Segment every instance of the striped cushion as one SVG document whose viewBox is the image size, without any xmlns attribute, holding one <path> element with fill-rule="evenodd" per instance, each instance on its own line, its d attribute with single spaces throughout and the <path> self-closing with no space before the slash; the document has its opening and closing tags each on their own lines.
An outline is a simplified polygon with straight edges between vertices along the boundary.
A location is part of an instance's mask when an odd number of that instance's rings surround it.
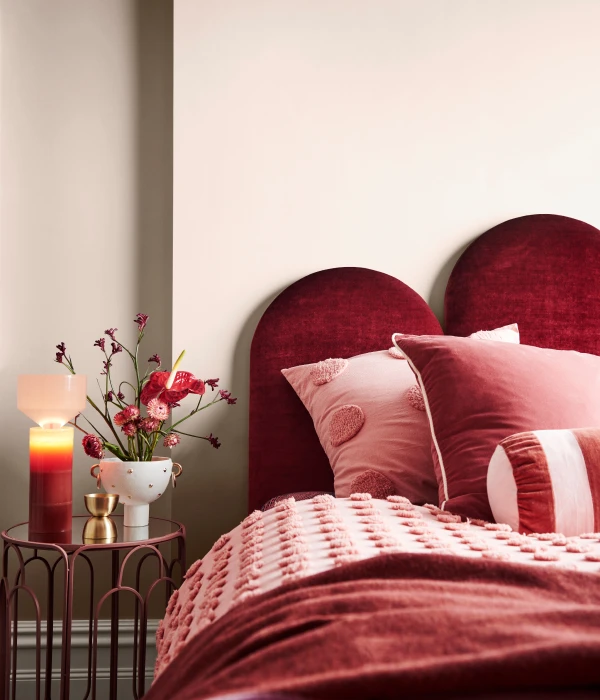
<svg viewBox="0 0 600 700">
<path fill-rule="evenodd" d="M 557 532 L 570 536 L 591 532 L 600 532 L 600 428 L 585 428 L 570 430 L 545 430 L 517 433 L 501 441 L 493 455 L 489 465 L 487 480 L 488 496 L 495 520 L 506 523 L 523 533 Z"/>
</svg>

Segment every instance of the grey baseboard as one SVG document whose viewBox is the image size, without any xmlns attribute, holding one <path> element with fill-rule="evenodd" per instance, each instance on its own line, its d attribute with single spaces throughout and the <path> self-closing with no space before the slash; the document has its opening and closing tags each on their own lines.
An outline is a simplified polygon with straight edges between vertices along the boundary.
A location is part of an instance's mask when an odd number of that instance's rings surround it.
<svg viewBox="0 0 600 700">
<path fill-rule="evenodd" d="M 17 700 L 35 700 L 35 668 L 36 626 L 34 621 L 19 622 L 17 638 L 18 659 L 16 679 L 17 683 Z M 89 624 L 87 620 L 74 620 L 72 628 L 71 672 L 71 697 L 78 698 L 85 696 L 88 677 L 88 650 Z M 133 697 L 132 688 L 132 664 L 134 633 L 134 620 L 119 620 L 119 661 L 118 676 L 119 700 Z M 110 671 L 110 620 L 100 620 L 98 629 L 97 698 L 108 698 Z M 58 693 L 60 682 L 60 654 L 62 625 L 58 622 L 54 624 L 52 690 L 54 695 Z M 146 690 L 152 681 L 154 664 L 156 655 L 155 644 L 155 635 L 159 620 L 148 620 Z M 43 622 L 41 626 L 42 638 L 42 679 L 45 679 L 46 626 Z"/>
</svg>

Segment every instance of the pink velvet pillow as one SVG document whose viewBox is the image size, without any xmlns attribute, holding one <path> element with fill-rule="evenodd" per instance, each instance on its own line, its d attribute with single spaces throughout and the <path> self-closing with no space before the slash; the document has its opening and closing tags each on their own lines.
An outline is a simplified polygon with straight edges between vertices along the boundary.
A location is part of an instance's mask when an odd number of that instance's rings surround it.
<svg viewBox="0 0 600 700">
<path fill-rule="evenodd" d="M 489 520 L 493 518 L 487 495 L 486 482 L 488 464 L 497 445 L 505 438 L 516 433 L 533 430 L 600 427 L 600 357 L 571 351 L 562 351 L 484 340 L 475 343 L 468 339 L 445 336 L 397 336 L 394 341 L 399 350 L 406 356 L 417 377 L 424 394 L 426 407 L 431 425 L 436 473 L 438 479 L 440 503 L 443 508 L 465 516 Z"/>
<path fill-rule="evenodd" d="M 422 395 L 410 368 L 396 348 L 392 347 L 389 351 L 374 352 L 346 359 L 330 359 L 319 363 L 300 366 L 282 371 L 310 413 L 321 443 L 329 459 L 334 475 L 336 496 L 345 498 L 354 492 L 367 492 L 376 497 L 384 498 L 389 495 L 403 495 L 418 504 L 437 501 L 437 488 L 431 453 L 431 435 Z M 490 338 L 519 344 L 518 326 L 514 324 L 498 329 L 473 333 L 472 338 Z"/>
</svg>

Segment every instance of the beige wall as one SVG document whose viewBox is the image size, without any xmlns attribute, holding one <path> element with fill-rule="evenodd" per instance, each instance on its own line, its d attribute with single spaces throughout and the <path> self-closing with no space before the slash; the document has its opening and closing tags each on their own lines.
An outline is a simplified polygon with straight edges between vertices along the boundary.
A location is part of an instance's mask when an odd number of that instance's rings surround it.
<svg viewBox="0 0 600 700">
<path fill-rule="evenodd" d="M 55 343 L 65 341 L 80 371 L 88 374 L 92 392 L 102 363 L 98 348 L 91 347 L 106 327 L 117 326 L 131 343 L 134 335 L 133 317 L 139 310 L 150 314 L 152 324 L 145 353 L 159 352 L 169 361 L 171 348 L 172 108 L 172 2 L 161 0 L 3 0 L 0 4 L 1 43 L 0 140 L 0 283 L 1 287 L 0 392 L 2 399 L 0 427 L 2 486 L 0 490 L 0 529 L 28 518 L 28 419 L 16 411 L 16 374 L 61 372 L 53 361 Z M 96 488 L 88 472 L 92 463 L 77 444 L 74 474 L 74 510 L 83 512 L 83 494 Z M 153 512 L 167 516 L 171 511 L 170 496 L 163 497 Z"/>
<path fill-rule="evenodd" d="M 577 217 L 599 226 L 600 98 L 597 83 L 600 72 L 600 3 L 593 0 L 246 0 L 175 0 L 174 205 L 174 349 L 188 348 L 187 368 L 206 376 L 216 374 L 240 397 L 239 406 L 208 413 L 196 423 L 200 432 L 214 431 L 223 439 L 221 450 L 186 445 L 179 453 L 186 466 L 185 481 L 175 495 L 174 512 L 188 522 L 192 553 L 201 554 L 219 534 L 235 525 L 245 513 L 249 345 L 257 319 L 275 294 L 294 280 L 313 271 L 333 266 L 359 265 L 391 273 L 415 288 L 440 312 L 445 281 L 456 256 L 470 240 L 495 223 L 522 214 L 546 212 Z"/>
</svg>

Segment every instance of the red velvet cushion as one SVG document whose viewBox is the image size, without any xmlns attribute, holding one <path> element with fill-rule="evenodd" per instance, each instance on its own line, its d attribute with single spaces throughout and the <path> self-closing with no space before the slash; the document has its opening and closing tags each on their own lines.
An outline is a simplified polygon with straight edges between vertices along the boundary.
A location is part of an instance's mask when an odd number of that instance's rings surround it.
<svg viewBox="0 0 600 700">
<path fill-rule="evenodd" d="M 591 427 L 600 425 L 600 358 L 592 355 L 483 340 L 449 337 L 398 336 L 396 340 L 398 346 L 406 355 L 422 386 L 431 422 L 441 505 L 446 509 L 471 518 L 493 519 L 487 495 L 486 481 L 488 465 L 496 447 L 501 440 L 516 433 L 532 430 Z"/>
</svg>

